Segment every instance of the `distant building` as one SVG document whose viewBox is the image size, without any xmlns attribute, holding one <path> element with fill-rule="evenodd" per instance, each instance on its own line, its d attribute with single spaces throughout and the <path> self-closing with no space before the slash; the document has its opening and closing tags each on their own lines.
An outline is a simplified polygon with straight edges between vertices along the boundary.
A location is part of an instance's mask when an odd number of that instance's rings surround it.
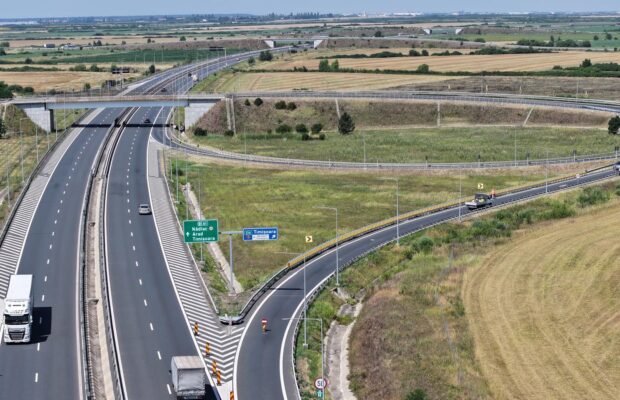
<svg viewBox="0 0 620 400">
<path fill-rule="evenodd" d="M 61 46 L 60 47 L 61 50 L 71 50 L 80 49 L 80 46 L 71 44 L 72 43 L 68 43 Z"/>
<path fill-rule="evenodd" d="M 55 44 L 51 43 L 47 43 L 43 45 L 43 47 L 48 49 L 55 48 L 56 46 Z"/>
</svg>

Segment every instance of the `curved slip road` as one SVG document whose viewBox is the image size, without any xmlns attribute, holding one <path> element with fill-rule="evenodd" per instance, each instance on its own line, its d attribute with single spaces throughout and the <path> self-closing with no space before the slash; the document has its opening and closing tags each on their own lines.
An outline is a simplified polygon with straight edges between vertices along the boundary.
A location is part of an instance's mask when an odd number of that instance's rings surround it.
<svg viewBox="0 0 620 400">
<path fill-rule="evenodd" d="M 293 338 L 295 320 L 287 320 L 301 315 L 303 304 L 303 271 L 301 266 L 287 275 L 256 305 L 246 323 L 246 329 L 240 343 L 235 364 L 235 382 L 237 398 L 241 400 L 256 399 L 298 399 L 298 394 L 293 367 Z M 347 265 L 366 254 L 396 239 L 396 226 L 391 226 L 339 245 L 339 266 Z M 335 272 L 335 250 L 332 249 L 307 262 L 305 266 L 308 294 L 317 288 Z M 406 235 L 445 221 L 457 219 L 459 214 L 459 206 L 400 223 L 400 235 Z M 615 173 L 610 168 L 563 182 L 548 185 L 548 193 L 554 193 L 581 185 L 615 177 Z M 545 185 L 539 187 L 501 196 L 496 199 L 496 205 L 505 205 L 534 197 L 545 195 Z M 269 331 L 264 335 L 261 330 L 261 318 L 267 318 Z M 460 215 L 465 216 L 473 213 L 462 206 Z M 318 329 L 312 328 L 309 322 L 309 329 Z"/>
<path fill-rule="evenodd" d="M 461 92 L 401 91 L 318 92 L 305 91 L 295 91 L 291 92 L 263 92 L 235 93 L 234 97 L 249 98 L 255 97 L 268 98 L 334 99 L 410 100 L 441 101 L 450 101 L 472 103 L 512 104 L 517 105 L 537 106 L 620 113 L 620 103 L 611 101 L 601 101 L 586 99 L 573 99 L 554 97 L 493 94 L 484 94 Z M 498 168 L 510 168 L 528 166 L 552 164 L 565 164 L 577 162 L 586 162 L 617 159 L 617 153 L 599 154 L 534 160 L 498 161 L 451 163 L 418 163 L 346 162 L 315 160 L 308 160 L 243 154 L 209 148 L 201 148 L 181 142 L 168 136 L 172 146 L 194 154 L 225 160 L 243 162 L 251 162 L 265 165 L 316 168 L 370 169 L 439 169 Z"/>
</svg>

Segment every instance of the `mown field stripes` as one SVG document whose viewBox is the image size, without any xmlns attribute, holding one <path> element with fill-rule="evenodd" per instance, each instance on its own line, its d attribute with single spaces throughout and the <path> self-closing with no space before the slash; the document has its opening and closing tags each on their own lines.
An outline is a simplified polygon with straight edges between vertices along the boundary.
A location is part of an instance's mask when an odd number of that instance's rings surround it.
<svg viewBox="0 0 620 400">
<path fill-rule="evenodd" d="M 214 359 L 220 372 L 223 382 L 228 382 L 232 380 L 234 359 L 238 343 L 244 328 L 238 326 L 230 327 L 222 326 L 205 292 L 193 258 L 183 239 L 182 233 L 168 194 L 165 179 L 160 175 L 157 145 L 153 141 L 149 147 L 149 169 L 148 174 L 151 202 L 156 225 L 162 240 L 163 253 L 168 264 L 173 283 L 179 296 L 189 326 L 193 327 L 197 321 L 199 328 L 199 333 L 195 338 L 202 355 L 206 361 L 210 373 L 211 364 Z M 205 349 L 208 341 L 210 348 L 210 355 L 206 356 Z"/>
</svg>

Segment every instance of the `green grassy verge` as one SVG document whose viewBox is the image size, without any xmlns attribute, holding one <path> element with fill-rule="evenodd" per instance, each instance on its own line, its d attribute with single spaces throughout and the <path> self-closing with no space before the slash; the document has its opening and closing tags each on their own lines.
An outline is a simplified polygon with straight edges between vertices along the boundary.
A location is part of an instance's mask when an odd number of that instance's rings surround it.
<svg viewBox="0 0 620 400">
<path fill-rule="evenodd" d="M 393 399 L 427 398 L 432 399 L 491 398 L 487 384 L 479 369 L 461 295 L 461 285 L 464 272 L 481 260 L 490 249 L 509 240 L 513 233 L 535 224 L 574 216 L 591 206 L 608 202 L 613 197 L 620 196 L 620 184 L 608 183 L 600 186 L 558 195 L 501 210 L 481 218 L 459 224 L 446 224 L 403 238 L 400 247 L 389 245 L 356 262 L 340 275 L 341 287 L 357 298 L 364 297 L 365 305 L 352 332 L 349 358 L 351 366 L 349 377 L 351 388 L 359 399 Z M 319 327 L 309 322 L 308 348 L 304 350 L 301 330 L 296 342 L 296 360 L 303 399 L 314 399 L 313 380 L 319 376 L 321 361 Z M 332 281 L 309 307 L 308 317 L 323 319 L 324 327 L 339 319 L 337 312 L 344 301 L 333 294 L 334 285 Z M 416 391 L 427 397 L 412 397 Z M 339 320 L 342 325 L 351 322 Z"/>
<path fill-rule="evenodd" d="M 239 230 L 245 227 L 260 226 L 279 226 L 280 238 L 275 242 L 251 243 L 243 242 L 239 236 L 234 238 L 235 271 L 237 278 L 246 290 L 250 290 L 263 282 L 293 257 L 279 252 L 302 252 L 308 249 L 304 240 L 305 235 L 314 235 L 314 243 L 321 243 L 335 236 L 335 214 L 315 207 L 320 206 L 338 207 L 339 211 L 339 230 L 340 234 L 395 215 L 396 185 L 394 172 L 357 173 L 326 171 L 291 171 L 267 169 L 251 169 L 200 163 L 189 161 L 188 165 L 189 179 L 193 188 L 202 187 L 201 206 L 205 217 L 220 219 L 220 230 Z M 459 192 L 459 175 L 408 175 L 399 176 L 400 195 L 399 200 L 401 213 L 456 199 Z M 516 172 L 496 176 L 471 174 L 463 176 L 463 193 L 467 198 L 476 192 L 478 183 L 484 183 L 487 188 L 501 189 L 544 179 L 544 172 L 523 174 Z M 184 155 L 179 155 L 180 170 L 185 170 Z M 227 238 L 220 237 L 225 254 L 228 247 Z M 187 181 L 184 173 L 178 177 L 181 185 Z M 175 191 L 173 176 L 173 196 Z M 180 209 L 183 218 L 185 213 Z"/>
<path fill-rule="evenodd" d="M 301 134 L 247 133 L 239 131 L 237 137 L 229 137 L 218 135 L 210 135 L 205 137 L 191 136 L 196 143 L 239 153 L 245 153 L 259 155 L 312 160 L 364 162 L 364 142 L 366 150 L 366 161 L 370 163 L 381 162 L 436 162 L 478 161 L 478 154 L 481 161 L 502 161 L 513 160 L 515 156 L 515 137 L 517 158 L 544 159 L 548 152 L 550 157 L 571 157 L 574 149 L 577 154 L 611 153 L 620 143 L 620 138 L 606 133 L 605 129 L 571 128 L 552 128 L 540 127 L 532 128 L 486 127 L 472 127 L 418 128 L 385 130 L 369 130 L 357 131 L 351 135 L 341 135 L 336 132 L 326 132 L 326 140 L 301 141 Z"/>
</svg>

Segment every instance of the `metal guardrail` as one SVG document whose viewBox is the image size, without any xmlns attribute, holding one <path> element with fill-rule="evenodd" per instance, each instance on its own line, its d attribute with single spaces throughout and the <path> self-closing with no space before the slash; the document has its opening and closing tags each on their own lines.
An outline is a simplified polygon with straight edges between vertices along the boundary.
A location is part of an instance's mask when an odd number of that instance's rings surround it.
<svg viewBox="0 0 620 400">
<path fill-rule="evenodd" d="M 296 358 L 295 344 L 302 321 L 301 319 L 296 319 L 295 328 L 292 337 L 292 363 L 293 371 L 299 395 L 300 382 L 297 369 Z M 380 243 L 368 250 L 359 254 L 347 261 L 339 263 L 339 271 L 341 271 L 385 245 Z M 311 292 L 307 294 L 306 305 L 311 304 L 321 291 L 326 287 L 329 282 L 335 275 L 335 270 L 319 285 L 314 288 Z M 535 194 L 516 200 L 514 200 L 493 208 L 495 210 L 499 208 L 505 208 L 524 201 L 544 196 L 546 194 Z M 430 228 L 451 221 L 455 220 L 459 217 L 449 217 L 440 220 L 432 224 L 420 227 L 416 232 Z M 470 212 L 466 215 L 461 217 L 463 220 L 474 218 L 487 210 L 482 209 Z M 539 188 L 545 184 L 520 189 L 514 188 L 502 192 L 504 195 L 525 190 Z M 594 181 L 589 182 L 588 185 L 597 183 L 610 177 L 602 177 Z M 589 171 L 591 173 L 608 168 L 611 166 L 605 166 Z M 557 179 L 555 183 L 572 178 L 572 177 Z M 286 269 L 287 274 L 290 269 Z M 572 188 L 580 187 L 579 185 Z"/>
<path fill-rule="evenodd" d="M 32 182 L 42 168 L 47 162 L 49 158 L 53 153 L 61 142 L 65 139 L 70 128 L 66 128 L 63 132 L 59 134 L 58 138 L 44 154 L 28 177 L 22 188 L 18 197 L 17 197 L 0 233 L 0 245 L 1 247 L 15 215 L 22 201 Z M 87 117 L 91 112 L 87 112 L 77 120 L 81 121 Z"/>
<path fill-rule="evenodd" d="M 287 265 L 276 273 L 264 284 L 260 287 L 244 306 L 239 316 L 244 319 L 252 308 L 264 294 L 274 286 L 278 281 L 292 270 L 303 264 L 304 260 L 307 262 L 328 250 L 357 238 L 393 225 L 406 222 L 410 220 L 464 205 L 462 199 L 458 201 L 448 202 L 443 204 L 429 207 L 402 214 L 397 217 L 393 217 L 356 229 L 338 237 L 327 241 L 290 260 Z M 570 175 L 530 185 L 524 185 L 497 191 L 495 195 L 499 196 L 522 192 L 573 179 L 575 175 Z M 610 165 L 591 170 L 581 176 L 612 167 Z"/>
<path fill-rule="evenodd" d="M 115 390 L 117 399 L 124 399 L 123 383 L 120 373 L 120 362 L 118 354 L 111 311 L 109 288 L 107 269 L 105 234 L 105 225 L 107 190 L 107 184 L 112 158 L 121 136 L 122 131 L 124 127 L 122 123 L 112 143 L 108 143 L 110 150 L 100 164 L 98 169 L 98 173 L 101 177 L 102 181 L 102 189 L 100 195 L 99 232 L 99 251 L 101 274 L 102 295 L 104 299 L 104 316 L 106 323 L 108 346 L 108 351 L 111 353 L 109 358 L 112 365 L 112 373 L 114 378 Z M 118 120 L 123 121 L 129 120 L 137 109 L 130 110 L 125 110 Z"/>
<path fill-rule="evenodd" d="M 89 221 L 89 206 L 92 193 L 93 181 L 97 174 L 102 157 L 106 149 L 115 127 L 114 122 L 105 134 L 106 136 L 97 153 L 95 160 L 94 167 L 90 172 L 88 179 L 84 200 L 82 206 L 82 223 L 80 227 L 80 260 L 79 283 L 80 287 L 79 296 L 79 319 L 81 327 L 81 338 L 83 375 L 85 383 L 84 387 L 86 399 L 96 399 L 96 394 L 94 388 L 94 381 L 90 337 L 90 322 L 88 313 L 87 282 L 88 273 L 87 264 L 87 260 L 88 242 L 87 233 Z"/>
</svg>

